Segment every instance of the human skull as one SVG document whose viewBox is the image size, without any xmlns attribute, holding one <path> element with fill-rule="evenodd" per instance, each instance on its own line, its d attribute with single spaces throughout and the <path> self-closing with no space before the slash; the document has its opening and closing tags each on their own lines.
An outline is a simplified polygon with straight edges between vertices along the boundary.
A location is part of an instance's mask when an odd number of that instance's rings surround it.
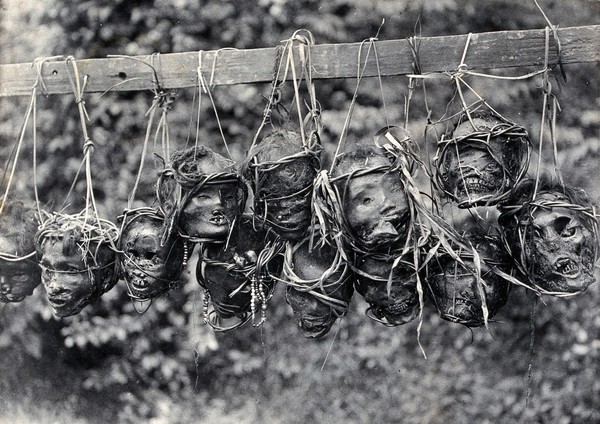
<svg viewBox="0 0 600 424">
<path fill-rule="evenodd" d="M 256 217 L 272 227 L 272 230 L 285 240 L 296 241 L 301 239 L 305 234 L 310 224 L 311 216 L 312 186 L 320 166 L 318 136 L 313 135 L 314 140 L 310 141 L 314 150 L 307 149 L 303 146 L 300 134 L 290 130 L 277 130 L 265 136 L 257 146 L 250 152 L 246 167 L 245 176 L 251 183 L 254 189 L 254 210 Z"/>
<path fill-rule="evenodd" d="M 183 266 L 184 256 L 183 241 L 174 235 L 163 241 L 165 232 L 163 219 L 152 211 L 145 211 L 147 213 L 127 216 L 121 232 L 119 246 L 121 252 L 119 256 L 124 279 L 128 284 L 129 295 L 132 299 L 143 300 L 151 299 L 165 293 L 177 282 Z"/>
<path fill-rule="evenodd" d="M 473 238 L 474 246 L 480 256 L 478 273 L 476 262 L 471 251 L 467 250 L 457 250 L 462 264 L 446 252 L 434 258 L 428 268 L 427 282 L 433 299 L 441 318 L 451 322 L 459 323 L 471 327 L 477 327 L 485 324 L 483 309 L 484 303 L 481 296 L 480 290 L 484 293 L 486 306 L 488 313 L 487 319 L 492 318 L 507 301 L 510 288 L 509 283 L 493 271 L 493 268 L 500 269 L 508 274 L 510 270 L 506 253 L 502 250 L 500 242 L 497 238 L 485 236 L 478 239 Z M 479 284 L 477 276 L 481 277 Z"/>
<path fill-rule="evenodd" d="M 437 164 L 438 180 L 441 189 L 452 198 L 459 202 L 459 207 L 468 207 L 476 205 L 492 205 L 498 202 L 518 180 L 525 170 L 527 150 L 529 146 L 527 133 L 522 129 L 517 132 L 501 132 L 495 133 L 499 128 L 508 127 L 509 124 L 499 117 L 489 114 L 480 113 L 469 120 L 462 116 L 463 121 L 457 125 L 451 135 L 452 142 L 445 144 L 440 153 Z"/>
<path fill-rule="evenodd" d="M 22 259 L 17 261 L 0 259 L 0 302 L 4 303 L 11 302 L 20 302 L 26 297 L 31 295 L 36 287 L 41 283 L 40 270 L 36 263 L 30 260 Z M 12 252 L 13 255 L 18 256 L 18 247 L 16 241 L 10 238 L 0 236 L 0 252 L 7 253 Z"/>
<path fill-rule="evenodd" d="M 174 216 L 181 236 L 189 239 L 193 242 L 207 242 L 222 243 L 226 241 L 239 214 L 241 214 L 245 206 L 247 189 L 236 169 L 235 162 L 219 154 L 204 146 L 195 146 L 172 154 L 169 167 L 160 175 L 157 190 L 159 201 L 168 221 L 174 221 Z"/>
<path fill-rule="evenodd" d="M 582 213 L 570 207 L 547 206 L 545 207 L 535 207 L 531 212 L 532 220 L 530 230 L 526 235 L 524 243 L 526 267 L 536 286 L 548 292 L 555 293 L 575 293 L 585 290 L 595 281 L 594 272 L 595 261 L 597 257 L 597 234 L 590 222 Z M 534 203 L 572 203 L 565 195 L 558 191 L 539 193 Z"/>
<path fill-rule="evenodd" d="M 303 243 L 293 252 L 291 265 L 300 281 L 306 282 L 310 285 L 316 285 L 312 290 L 308 291 L 288 285 L 286 292 L 286 301 L 291 307 L 299 328 L 304 336 L 308 338 L 318 338 L 327 334 L 336 320 L 345 313 L 353 293 L 352 273 L 347 265 L 342 262 L 335 269 L 331 269 L 336 259 L 336 251 L 326 244 L 309 252 L 308 243 Z M 330 303 L 326 299 L 331 299 Z"/>
<path fill-rule="evenodd" d="M 81 216 L 68 216 L 64 218 L 55 216 L 42 224 L 41 228 L 36 237 L 36 247 L 42 272 L 42 282 L 46 290 L 48 300 L 53 309 L 56 316 L 63 317 L 75 315 L 114 286 L 117 280 L 117 276 L 115 264 L 116 256 L 114 251 L 110 246 L 108 237 L 116 240 L 116 234 L 108 231 L 101 237 L 90 237 L 90 231 L 96 235 L 96 230 L 82 231 L 82 223 Z M 92 226 L 92 222 L 87 223 Z"/>
<path fill-rule="evenodd" d="M 393 258 L 389 260 L 379 260 L 372 257 L 367 257 L 358 260 L 357 265 L 358 270 L 357 277 L 356 289 L 370 306 L 369 310 L 376 319 L 388 326 L 396 326 L 408 323 L 416 318 L 419 312 L 419 302 L 417 290 L 417 278 L 416 273 L 412 267 L 407 265 L 400 265 L 392 270 Z M 388 281 L 392 272 L 391 283 L 388 293 Z"/>
<path fill-rule="evenodd" d="M 190 196 L 181 211 L 179 225 L 181 233 L 193 240 L 206 240 L 225 241 L 236 218 L 239 214 L 242 195 L 237 182 L 233 183 L 217 183 L 204 185 Z"/>
<path fill-rule="evenodd" d="M 0 303 L 15 302 L 20 302 L 26 297 L 32 294 L 34 290 L 41 282 L 40 269 L 32 257 L 35 252 L 34 239 L 38 224 L 35 209 L 23 202 L 14 200 L 2 203 L 4 199 L 0 199 L 3 209 L 0 218 Z"/>
<path fill-rule="evenodd" d="M 373 247 L 381 247 L 392 243 L 406 235 L 408 229 L 407 225 L 410 215 L 407 196 L 404 190 L 400 176 L 396 173 L 371 173 L 351 178 L 348 182 L 348 189 L 343 203 L 346 220 L 350 231 L 356 235 L 363 245 Z"/>
<path fill-rule="evenodd" d="M 277 255 L 262 265 L 258 276 L 256 271 L 257 263 L 259 257 L 266 244 L 265 233 L 256 230 L 251 219 L 242 218 L 238 227 L 232 234 L 230 241 L 227 245 L 215 244 L 203 244 L 196 270 L 196 277 L 199 284 L 208 291 L 218 319 L 224 320 L 232 318 L 238 318 L 244 320 L 252 309 L 252 302 L 266 300 L 259 298 L 263 295 L 269 297 L 275 285 L 274 275 L 279 275 L 282 267 L 282 257 Z"/>
<path fill-rule="evenodd" d="M 387 250 L 393 245 L 404 240 L 409 230 L 411 214 L 409 200 L 405 189 L 405 185 L 401 171 L 393 166 L 392 162 L 380 149 L 370 145 L 358 144 L 356 148 L 343 157 L 336 165 L 332 173 L 332 178 L 341 197 L 344 219 L 344 236 L 350 243 L 368 251 L 379 250 Z"/>
</svg>

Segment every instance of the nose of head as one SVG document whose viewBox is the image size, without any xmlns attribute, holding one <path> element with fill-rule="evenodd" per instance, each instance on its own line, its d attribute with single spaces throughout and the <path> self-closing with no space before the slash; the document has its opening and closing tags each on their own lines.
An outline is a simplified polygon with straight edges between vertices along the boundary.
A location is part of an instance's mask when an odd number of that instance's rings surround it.
<svg viewBox="0 0 600 424">
<path fill-rule="evenodd" d="M 5 275 L 0 275 L 0 293 L 5 294 L 11 293 L 10 292 L 11 290 L 8 277 L 4 276 Z"/>
<path fill-rule="evenodd" d="M 55 275 L 51 275 L 53 276 L 48 277 L 43 280 L 44 285 L 48 294 L 58 294 L 61 290 L 60 284 L 59 284 L 58 280 Z"/>
<path fill-rule="evenodd" d="M 559 244 L 558 239 L 559 238 L 554 235 L 547 235 L 544 239 L 545 244 L 546 248 L 548 251 L 553 253 L 557 252 L 560 248 L 560 242 Z"/>
<path fill-rule="evenodd" d="M 386 196 L 382 198 L 381 208 L 381 212 L 384 213 L 391 212 L 394 208 L 394 201 L 391 196 Z"/>
</svg>

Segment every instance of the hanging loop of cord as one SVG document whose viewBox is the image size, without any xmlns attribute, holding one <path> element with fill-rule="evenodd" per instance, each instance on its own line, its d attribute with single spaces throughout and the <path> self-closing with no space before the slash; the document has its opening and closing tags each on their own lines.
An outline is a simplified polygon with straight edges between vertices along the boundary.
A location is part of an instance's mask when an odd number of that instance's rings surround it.
<svg viewBox="0 0 600 424">
<path fill-rule="evenodd" d="M 238 50 L 234 48 L 225 48 L 216 51 L 214 54 L 209 81 L 207 82 L 204 76 L 203 69 L 203 52 L 201 49 L 198 53 L 198 59 L 197 76 L 199 84 L 199 96 L 200 100 L 202 93 L 207 94 L 211 103 L 211 105 L 224 146 L 229 158 L 233 159 L 231 152 L 228 145 L 215 101 L 212 94 L 212 90 L 215 86 L 214 82 L 217 60 L 220 52 L 224 50 Z M 198 146 L 199 136 L 200 114 L 201 102 L 199 99 L 197 122 L 196 147 Z"/>
<path fill-rule="evenodd" d="M 359 47 L 357 57 L 357 69 L 356 84 L 350 104 L 336 148 L 329 172 L 331 173 L 336 163 L 337 158 L 340 156 L 343 149 L 353 113 L 355 104 L 357 100 L 359 88 L 367 66 L 368 65 L 371 51 L 373 50 L 377 67 L 382 100 L 384 107 L 384 115 L 387 123 L 388 121 L 381 76 L 379 70 L 379 62 L 376 49 L 376 42 L 378 39 L 381 29 L 385 22 L 385 20 L 383 20 L 375 36 L 362 41 Z M 363 63 L 362 54 L 363 48 L 366 43 L 368 43 L 366 54 Z"/>
<path fill-rule="evenodd" d="M 272 122 L 272 110 L 288 110 L 281 104 L 282 86 L 287 80 L 291 79 L 294 92 L 291 109 L 295 107 L 297 116 L 302 143 L 306 150 L 313 150 L 315 141 L 314 135 L 320 132 L 320 126 L 321 108 L 316 96 L 315 88 L 312 74 L 313 70 L 311 46 L 314 45 L 314 38 L 311 32 L 302 28 L 293 33 L 289 39 L 285 40 L 285 44 L 277 46 L 275 54 L 274 68 L 271 89 L 263 114 L 263 119 L 254 137 L 250 150 L 255 146 L 265 125 Z M 304 103 L 308 110 L 307 114 L 303 117 L 303 109 L 301 100 L 300 87 L 304 80 L 308 94 L 308 103 Z"/>
</svg>

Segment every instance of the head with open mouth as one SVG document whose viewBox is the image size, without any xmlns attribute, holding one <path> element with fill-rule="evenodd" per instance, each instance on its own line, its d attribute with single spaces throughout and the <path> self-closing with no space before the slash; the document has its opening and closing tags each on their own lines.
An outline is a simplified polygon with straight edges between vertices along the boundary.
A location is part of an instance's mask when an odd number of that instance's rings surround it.
<svg viewBox="0 0 600 424">
<path fill-rule="evenodd" d="M 123 221 L 118 244 L 119 248 L 118 256 L 123 276 L 127 284 L 130 297 L 136 300 L 146 300 L 154 298 L 168 291 L 177 283 L 184 263 L 184 241 L 175 233 L 167 234 L 164 218 L 160 213 L 151 208 L 140 208 L 124 214 Z"/>
<path fill-rule="evenodd" d="M 410 201 L 405 189 L 406 185 L 401 171 L 391 158 L 387 155 L 385 150 L 370 143 L 359 143 L 339 158 L 332 172 L 332 179 L 340 196 L 343 210 L 343 235 L 352 247 L 367 251 L 388 249 L 392 245 L 398 244 L 406 237 L 411 219 Z"/>
<path fill-rule="evenodd" d="M 457 202 L 460 207 L 469 207 L 477 205 L 493 205 L 506 198 L 512 186 L 523 178 L 528 166 L 530 151 L 530 143 L 527 131 L 521 126 L 513 123 L 490 111 L 476 111 L 461 114 L 452 132 L 439 141 L 435 162 L 436 174 L 435 182 L 438 189 Z"/>
<path fill-rule="evenodd" d="M 34 237 L 37 230 L 38 222 L 35 209 L 20 201 L 5 202 L 0 221 L 0 302 L 4 303 L 21 301 L 32 294 L 41 281 L 40 276 L 40 270 L 36 263 Z"/>
<path fill-rule="evenodd" d="M 392 269 L 394 258 L 384 260 L 372 257 L 365 257 L 357 259 L 356 266 L 356 291 L 364 297 L 369 306 L 367 315 L 387 326 L 396 326 L 408 323 L 418 316 L 420 307 L 417 290 L 417 277 L 413 266 L 403 263 Z"/>
<path fill-rule="evenodd" d="M 118 234 L 116 227 L 107 221 L 97 220 L 91 214 L 83 212 L 77 215 L 64 215 L 55 213 L 42 223 L 36 237 L 36 247 L 39 263 L 42 270 L 42 282 L 46 290 L 48 300 L 57 317 L 66 317 L 78 314 L 82 309 L 100 297 L 114 286 L 118 278 L 116 267 L 116 256 L 115 251 Z"/>
<path fill-rule="evenodd" d="M 500 237 L 476 233 L 463 236 L 471 244 L 466 248 L 457 248 L 455 252 L 463 263 L 457 260 L 448 252 L 444 251 L 435 256 L 428 265 L 426 279 L 430 294 L 442 319 L 472 327 L 482 326 L 486 323 L 486 319 L 490 319 L 506 304 L 511 285 L 495 271 L 499 270 L 509 275 L 511 274 L 511 264 L 509 256 L 503 248 Z M 484 306 L 487 311 L 487 318 L 484 314 Z M 472 249 L 477 252 L 477 259 Z"/>
<path fill-rule="evenodd" d="M 508 245 L 513 247 L 522 271 L 526 275 L 533 286 L 545 294 L 558 295 L 577 294 L 587 289 L 595 280 L 594 271 L 595 263 L 598 257 L 598 224 L 593 207 L 586 194 L 581 190 L 546 181 L 540 182 L 537 193 L 533 197 L 535 181 L 527 181 L 519 187 L 514 196 L 515 201 L 504 205 L 499 221 L 503 228 Z"/>
<path fill-rule="evenodd" d="M 275 233 L 285 240 L 294 241 L 302 239 L 307 231 L 311 220 L 311 207 L 313 182 L 320 168 L 320 158 L 321 146 L 317 133 L 311 133 L 304 143 L 300 133 L 291 130 L 279 129 L 268 134 L 255 146 L 251 150 L 243 166 L 243 172 L 246 179 L 250 182 L 254 192 L 254 213 L 256 218 L 270 226 Z"/>
<path fill-rule="evenodd" d="M 204 146 L 196 146 L 174 153 L 171 159 L 170 166 L 160 175 L 158 186 L 159 200 L 163 211 L 169 219 L 176 218 L 181 237 L 188 238 L 193 242 L 224 242 L 230 233 L 237 217 L 244 209 L 247 191 L 246 186 L 237 172 L 234 162 Z"/>
<path fill-rule="evenodd" d="M 284 275 L 289 284 L 286 290 L 286 301 L 291 307 L 299 328 L 303 335 L 308 338 L 318 338 L 327 334 L 336 320 L 345 314 L 353 293 L 353 274 L 345 262 L 341 260 L 337 250 L 325 244 L 321 246 L 314 246 L 311 252 L 307 239 L 292 248 L 289 244 L 284 267 Z"/>
</svg>

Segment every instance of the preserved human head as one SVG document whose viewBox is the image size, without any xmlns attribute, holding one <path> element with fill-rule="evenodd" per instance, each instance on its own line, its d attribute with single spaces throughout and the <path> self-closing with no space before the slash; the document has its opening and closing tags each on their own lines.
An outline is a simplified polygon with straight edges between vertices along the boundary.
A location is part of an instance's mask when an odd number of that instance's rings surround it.
<svg viewBox="0 0 600 424">
<path fill-rule="evenodd" d="M 274 276 L 279 275 L 283 261 L 280 254 L 263 254 L 263 250 L 272 246 L 266 237 L 266 233 L 254 227 L 252 219 L 243 217 L 232 234 L 228 244 L 203 244 L 200 252 L 196 270 L 196 278 L 198 283 L 205 291 L 205 320 L 216 330 L 223 330 L 222 326 L 227 322 L 228 329 L 237 328 L 248 320 L 251 314 L 256 318 L 264 313 L 275 284 Z M 213 311 L 209 314 L 210 307 Z"/>
<path fill-rule="evenodd" d="M 426 280 L 432 297 L 441 318 L 451 322 L 459 323 L 471 327 L 483 326 L 487 319 L 491 318 L 507 303 L 510 286 L 508 282 L 495 271 L 500 270 L 510 275 L 511 271 L 510 259 L 503 248 L 499 238 L 480 234 L 465 236 L 477 253 L 477 260 L 471 248 L 461 248 L 454 250 L 463 263 L 458 261 L 445 251 L 435 256 L 428 265 Z M 487 311 L 487 317 L 484 316 L 484 306 Z"/>
<path fill-rule="evenodd" d="M 370 250 L 387 247 L 404 239 L 409 229 L 411 210 L 401 171 L 386 155 L 382 149 L 370 144 L 357 144 L 355 148 L 347 153 L 339 159 L 332 173 L 332 178 L 341 197 L 341 205 L 343 209 L 345 237 L 353 244 Z"/>
<path fill-rule="evenodd" d="M 358 260 L 356 265 L 358 269 L 357 276 L 356 290 L 361 294 L 369 305 L 368 315 L 387 326 L 396 326 L 405 324 L 415 319 L 419 313 L 419 300 L 417 290 L 417 276 L 413 266 L 406 264 L 402 264 L 392 269 L 394 258 L 383 260 L 371 257 L 366 257 Z"/>
<path fill-rule="evenodd" d="M 591 202 L 584 191 L 546 181 L 540 183 L 537 193 L 533 198 L 534 182 L 528 181 L 518 188 L 511 202 L 506 205 L 499 219 L 509 246 L 514 250 L 522 270 L 532 285 L 543 293 L 559 295 L 580 293 L 588 288 L 595 280 L 594 269 L 598 254 L 598 225 Z"/>
<path fill-rule="evenodd" d="M 237 216 L 243 211 L 246 199 L 246 187 L 238 174 L 233 161 L 203 146 L 196 146 L 176 153 L 172 156 L 169 171 L 161 177 L 161 186 L 167 186 L 171 177 L 181 190 L 179 198 L 172 200 L 172 196 L 165 196 L 161 201 L 166 214 L 170 215 L 169 208 L 165 204 L 172 201 L 176 210 L 177 222 L 180 234 L 194 242 L 224 242 L 231 231 Z"/>
<path fill-rule="evenodd" d="M 42 223 L 36 237 L 36 246 L 40 266 L 42 270 L 42 282 L 46 290 L 48 300 L 56 316 L 65 317 L 75 315 L 114 286 L 118 278 L 115 263 L 116 256 L 111 244 L 116 242 L 117 234 L 116 228 L 109 227 L 104 221 L 98 222 L 91 216 L 55 214 Z"/>
<path fill-rule="evenodd" d="M 306 338 L 318 338 L 327 334 L 336 320 L 345 314 L 353 293 L 353 275 L 348 266 L 341 261 L 335 250 L 327 245 L 316 247 L 310 252 L 308 242 L 304 242 L 295 248 L 291 256 L 291 263 L 286 264 L 285 270 L 290 266 L 292 275 L 287 275 L 286 279 L 293 283 L 287 286 L 286 293 L 286 301 L 291 307 L 299 329 Z"/>
<path fill-rule="evenodd" d="M 183 266 L 184 258 L 183 240 L 174 233 L 167 235 L 163 216 L 150 208 L 144 208 L 133 212 L 125 214 L 119 240 L 119 256 L 123 277 L 127 284 L 130 297 L 135 300 L 145 300 L 152 299 L 168 291 L 177 283 Z"/>
<path fill-rule="evenodd" d="M 271 227 L 273 231 L 286 240 L 295 241 L 300 240 L 307 232 L 311 219 L 311 207 L 313 182 L 320 168 L 320 144 L 315 132 L 304 145 L 300 134 L 291 130 L 276 130 L 266 135 L 249 153 L 244 166 L 244 176 L 252 185 L 254 192 L 254 213 L 257 218 Z"/>
<path fill-rule="evenodd" d="M 525 129 L 519 125 L 511 123 L 500 116 L 490 111 L 464 113 L 460 116 L 454 128 L 447 138 L 439 141 L 436 163 L 436 183 L 440 191 L 459 203 L 459 207 L 468 207 L 476 205 L 492 205 L 498 203 L 523 176 L 527 168 L 530 148 L 529 137 Z"/>
<path fill-rule="evenodd" d="M 20 201 L 12 201 L 4 204 L 2 214 L 0 218 L 0 302 L 4 303 L 11 302 L 19 302 L 31 294 L 41 281 L 40 272 L 35 259 L 35 246 L 34 241 L 38 223 L 35 209 Z"/>
</svg>

